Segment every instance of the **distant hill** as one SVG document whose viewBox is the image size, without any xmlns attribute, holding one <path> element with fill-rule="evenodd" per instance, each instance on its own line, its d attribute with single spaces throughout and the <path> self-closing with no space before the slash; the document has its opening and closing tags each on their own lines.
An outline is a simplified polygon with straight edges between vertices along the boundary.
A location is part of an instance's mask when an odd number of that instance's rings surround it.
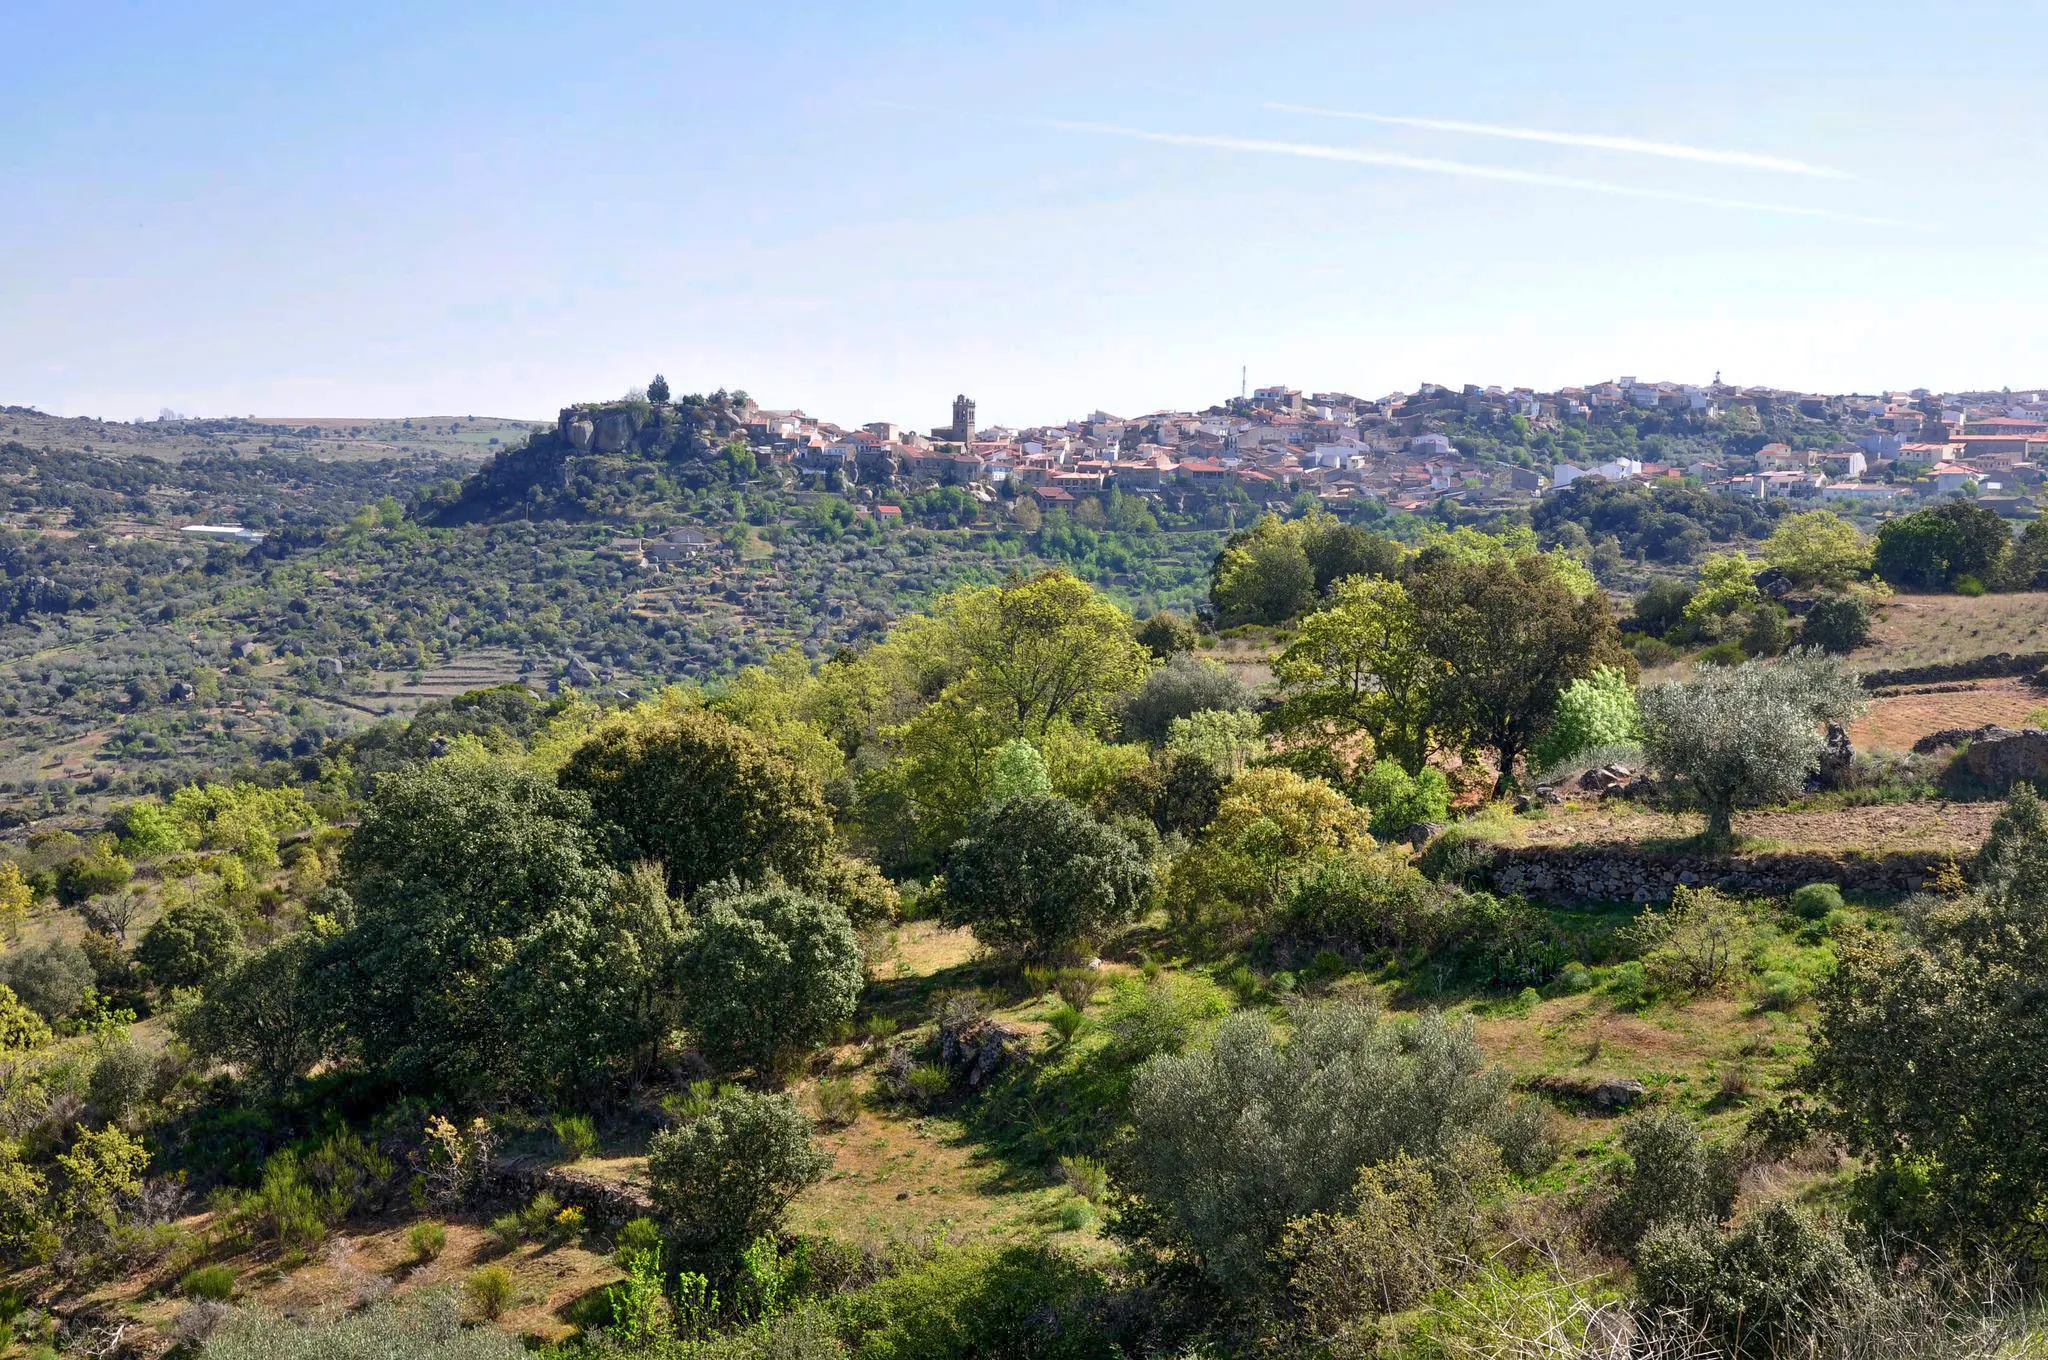
<svg viewBox="0 0 2048 1360">
<path fill-rule="evenodd" d="M 145 456 L 173 462 L 201 456 L 274 454 L 282 456 L 372 460 L 426 456 L 474 462 L 490 457 L 497 449 L 523 441 L 535 423 L 517 419 L 466 416 L 372 417 L 169 418 L 131 423 L 83 417 L 59 417 L 21 406 L 0 406 L 0 441 L 13 441 L 34 452 L 89 453 L 112 457 Z"/>
</svg>

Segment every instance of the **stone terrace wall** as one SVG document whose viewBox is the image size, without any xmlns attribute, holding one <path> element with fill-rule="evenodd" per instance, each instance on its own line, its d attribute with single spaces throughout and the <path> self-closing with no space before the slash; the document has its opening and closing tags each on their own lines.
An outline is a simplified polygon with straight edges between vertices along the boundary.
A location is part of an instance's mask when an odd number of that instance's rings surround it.
<svg viewBox="0 0 2048 1360">
<path fill-rule="evenodd" d="M 651 1202 L 644 1187 L 557 1168 L 535 1159 L 506 1158 L 493 1161 L 489 1178 L 489 1191 L 496 1196 L 522 1203 L 544 1190 L 553 1194 L 563 1205 L 581 1208 L 592 1225 L 614 1230 L 631 1219 L 651 1213 Z"/>
<path fill-rule="evenodd" d="M 1953 857 L 1947 852 L 1926 850 L 1860 853 L 1760 853 L 1719 856 L 1645 850 L 1623 845 L 1499 848 L 1485 876 L 1494 890 L 1561 904 L 1603 901 L 1644 902 L 1669 900 L 1674 886 L 1709 886 L 1737 893 L 1784 893 L 1810 882 L 1831 882 L 1845 890 L 1882 894 L 1912 892 L 1925 886 Z"/>
</svg>

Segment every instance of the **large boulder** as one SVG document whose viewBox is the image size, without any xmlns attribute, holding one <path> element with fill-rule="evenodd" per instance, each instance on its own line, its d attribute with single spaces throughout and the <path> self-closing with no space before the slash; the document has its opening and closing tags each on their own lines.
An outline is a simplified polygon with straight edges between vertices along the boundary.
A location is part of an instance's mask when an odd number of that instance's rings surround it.
<svg viewBox="0 0 2048 1360">
<path fill-rule="evenodd" d="M 623 410 L 602 412 L 598 420 L 596 434 L 596 447 L 599 452 L 617 452 L 626 448 L 635 432 L 635 423 L 631 413 Z"/>
<path fill-rule="evenodd" d="M 2019 729 L 1988 728 L 1973 736 L 1962 758 L 1964 767 L 1975 779 L 2001 792 L 2022 781 L 2033 782 L 2048 779 L 2048 731 L 2036 728 Z"/>
<path fill-rule="evenodd" d="M 564 433 L 570 446 L 578 452 L 585 452 L 590 448 L 596 433 L 596 426 L 588 417 L 578 417 L 565 422 Z"/>
</svg>

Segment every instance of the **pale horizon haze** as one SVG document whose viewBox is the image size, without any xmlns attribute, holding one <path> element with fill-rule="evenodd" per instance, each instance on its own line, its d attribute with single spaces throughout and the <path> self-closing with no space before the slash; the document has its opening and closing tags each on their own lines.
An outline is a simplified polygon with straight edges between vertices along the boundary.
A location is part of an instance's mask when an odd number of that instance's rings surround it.
<svg viewBox="0 0 2048 1360">
<path fill-rule="evenodd" d="M 51 3 L 15 0 L 0 10 L 0 400 L 70 416 L 481 414 L 532 418 L 666 374 L 676 392 L 732 387 L 844 423 L 945 424 L 954 392 L 974 395 L 984 425 L 1208 405 L 1249 382 L 1377 395 L 1428 381 L 1553 387 L 1620 376 L 1836 391 L 2046 387 L 2048 96 L 2031 70 L 2044 12 L 2021 4 L 1568 4 L 876 3 L 857 5 Z"/>
</svg>

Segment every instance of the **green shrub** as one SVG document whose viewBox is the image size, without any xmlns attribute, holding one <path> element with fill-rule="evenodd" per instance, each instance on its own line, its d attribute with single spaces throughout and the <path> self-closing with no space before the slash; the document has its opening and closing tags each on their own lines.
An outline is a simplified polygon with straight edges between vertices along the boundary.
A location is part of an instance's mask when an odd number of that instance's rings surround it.
<svg viewBox="0 0 2048 1360">
<path fill-rule="evenodd" d="M 1631 1116 L 1623 1125 L 1620 1141 L 1624 1160 L 1618 1191 L 1598 1212 L 1598 1225 L 1607 1242 L 1631 1254 L 1649 1231 L 1661 1224 L 1718 1224 L 1726 1221 L 1732 1212 L 1737 1188 L 1737 1166 L 1728 1151 L 1707 1141 L 1697 1124 L 1680 1113 L 1648 1111 Z"/>
<path fill-rule="evenodd" d="M 952 1087 L 952 1076 L 946 1069 L 935 1064 L 921 1063 L 912 1066 L 905 1075 L 904 1084 L 911 1099 L 926 1108 L 937 1105 L 950 1095 Z"/>
<path fill-rule="evenodd" d="M 1093 1204 L 1101 1204 L 1107 1197 L 1109 1186 L 1108 1172 L 1104 1164 L 1095 1158 L 1077 1154 L 1060 1158 L 1059 1165 L 1060 1178 L 1075 1193 Z"/>
<path fill-rule="evenodd" d="M 1559 697 L 1553 717 L 1535 752 L 1537 767 L 1548 770 L 1588 750 L 1637 742 L 1641 734 L 1641 721 L 1635 691 L 1622 670 L 1604 666 L 1596 669 L 1591 676 L 1575 680 Z"/>
<path fill-rule="evenodd" d="M 200 1350 L 206 1360 L 437 1360 L 521 1360 L 526 1355 L 517 1340 L 493 1329 L 464 1327 L 451 1298 L 443 1294 L 396 1303 L 384 1300 L 359 1311 L 347 1311 L 302 1323 L 266 1309 L 233 1309 Z"/>
<path fill-rule="evenodd" d="M 1986 594 L 1986 587 L 1982 581 L 1974 575 L 1966 573 L 1957 577 L 1953 584 L 1954 593 L 1961 596 L 1975 598 Z"/>
<path fill-rule="evenodd" d="M 518 1211 L 509 1211 L 493 1217 L 489 1225 L 489 1230 L 501 1250 L 509 1251 L 515 1249 L 525 1240 L 526 1230 L 523 1215 Z"/>
<path fill-rule="evenodd" d="M 1590 969 L 1580 962 L 1574 961 L 1566 964 L 1552 981 L 1551 990 L 1560 995 L 1575 995 L 1590 991 L 1594 985 L 1594 978 Z"/>
<path fill-rule="evenodd" d="M 1111 1037 L 1111 1049 L 1119 1061 L 1135 1065 L 1159 1054 L 1180 1052 L 1203 1023 L 1229 1013 L 1230 995 L 1207 978 L 1191 974 L 1162 972 L 1148 981 L 1126 979 L 1114 987 L 1103 1024 Z"/>
<path fill-rule="evenodd" d="M 501 1265 L 490 1265 L 473 1272 L 464 1282 L 464 1293 L 477 1315 L 485 1320 L 495 1321 L 513 1300 L 515 1288 L 511 1273 Z"/>
<path fill-rule="evenodd" d="M 580 1207 L 572 1205 L 563 1207 L 556 1212 L 548 1223 L 545 1236 L 550 1247 L 558 1247 L 575 1244 L 581 1240 L 587 1225 L 586 1215 Z"/>
<path fill-rule="evenodd" d="M 1371 810 L 1370 832 L 1378 838 L 1392 838 L 1418 825 L 1446 822 L 1452 793 L 1445 775 L 1433 766 L 1425 766 L 1418 775 L 1411 776 L 1394 760 L 1380 760 L 1359 776 L 1351 795 Z"/>
<path fill-rule="evenodd" d="M 1089 1205 L 1084 1202 L 1070 1202 L 1060 1207 L 1056 1219 L 1059 1229 L 1063 1231 L 1082 1231 L 1089 1227 L 1095 1219 Z"/>
<path fill-rule="evenodd" d="M 416 1262 L 425 1263 L 437 1259 L 445 1249 L 447 1235 L 444 1225 L 436 1221 L 422 1221 L 413 1225 L 407 1232 L 406 1240 L 411 1256 Z"/>
<path fill-rule="evenodd" d="M 534 1196 L 518 1214 L 522 1236 L 526 1238 L 539 1238 L 545 1235 L 561 1207 L 558 1197 L 549 1191 L 543 1190 Z"/>
<path fill-rule="evenodd" d="M 1048 1026 L 1063 1043 L 1072 1041 L 1086 1023 L 1085 1015 L 1079 1008 L 1063 1001 L 1047 1012 L 1046 1018 Z"/>
<path fill-rule="evenodd" d="M 692 902 L 695 926 L 683 960 L 687 1017 L 711 1058 L 723 1064 L 774 1072 L 825 1041 L 837 1025 L 852 1017 L 864 980 L 862 953 L 848 917 L 838 906 L 785 886 L 715 896 L 704 911 Z"/>
<path fill-rule="evenodd" d="M 1769 970 L 1759 977 L 1757 987 L 1757 1004 L 1762 1010 L 1787 1011 L 1795 1009 L 1807 996 L 1809 989 L 1803 979 L 1790 972 L 1782 970 Z"/>
<path fill-rule="evenodd" d="M 1650 987 L 1649 974 L 1640 961 L 1628 960 L 1615 966 L 1608 974 L 1605 989 L 1616 1005 L 1623 1009 L 1639 1009 L 1647 1003 Z"/>
<path fill-rule="evenodd" d="M 614 1242 L 613 1259 L 622 1264 L 635 1258 L 659 1250 L 662 1244 L 660 1225 L 651 1217 L 641 1216 L 630 1220 L 621 1227 Z"/>
<path fill-rule="evenodd" d="M 593 1121 L 587 1115 L 566 1114 L 555 1116 L 550 1124 L 565 1161 L 574 1162 L 588 1158 L 597 1151 L 598 1139 Z"/>
<path fill-rule="evenodd" d="M 1100 1276 L 1091 1268 L 1048 1248 L 1019 1246 L 1002 1249 L 949 1250 L 843 1300 L 843 1315 L 861 1360 L 1107 1360 L 1122 1353 L 1101 1331 L 1091 1304 L 1105 1290 Z"/>
<path fill-rule="evenodd" d="M 1843 908 L 1844 901 L 1839 889 L 1831 883 L 1819 882 L 1805 885 L 1796 890 L 1790 897 L 1790 908 L 1801 918 L 1811 921 L 1823 919 L 1831 912 Z"/>
<path fill-rule="evenodd" d="M 1412 1022 L 1387 1022 L 1375 1011 L 1351 1003 L 1305 1008 L 1284 1042 L 1264 1015 L 1242 1011 L 1224 1020 L 1207 1046 L 1152 1059 L 1139 1071 L 1133 1093 L 1126 1191 L 1142 1202 L 1141 1233 L 1153 1247 L 1188 1259 L 1219 1287 L 1262 1294 L 1272 1283 L 1272 1251 L 1295 1218 L 1342 1208 L 1362 1168 L 1404 1151 L 1433 1166 L 1471 1138 L 1490 1140 L 1515 1170 L 1535 1169 L 1549 1158 L 1543 1110 L 1510 1100 L 1507 1074 L 1488 1069 L 1469 1025 L 1432 1012 Z"/>
<path fill-rule="evenodd" d="M 197 1267 L 186 1273 L 179 1281 L 179 1291 L 189 1298 L 214 1302 L 224 1302 L 233 1297 L 238 1283 L 237 1273 L 232 1267 L 221 1264 Z"/>
<path fill-rule="evenodd" d="M 852 1124 L 858 1117 L 862 1103 L 860 1089 L 852 1077 L 822 1078 L 813 1089 L 813 1096 L 821 1123 L 834 1128 L 842 1128 Z"/>
<path fill-rule="evenodd" d="M 647 1176 L 655 1213 L 670 1240 L 711 1259 L 730 1259 L 760 1236 L 776 1229 L 790 1200 L 820 1176 L 830 1160 L 811 1146 L 811 1124 L 788 1095 L 735 1091 L 721 1095 L 708 1112 L 684 1125 L 656 1133 L 648 1149 Z"/>
<path fill-rule="evenodd" d="M 1843 1301 L 1868 1291 L 1869 1281 L 1840 1237 L 1790 1205 L 1779 1202 L 1724 1235 L 1702 1221 L 1662 1223 L 1646 1234 L 1637 1248 L 1637 1280 L 1644 1299 L 1654 1306 L 1685 1312 L 1733 1354 L 1746 1360 L 1764 1360 L 1786 1353 L 1781 1347 L 1789 1334 L 1833 1313 Z"/>
</svg>

